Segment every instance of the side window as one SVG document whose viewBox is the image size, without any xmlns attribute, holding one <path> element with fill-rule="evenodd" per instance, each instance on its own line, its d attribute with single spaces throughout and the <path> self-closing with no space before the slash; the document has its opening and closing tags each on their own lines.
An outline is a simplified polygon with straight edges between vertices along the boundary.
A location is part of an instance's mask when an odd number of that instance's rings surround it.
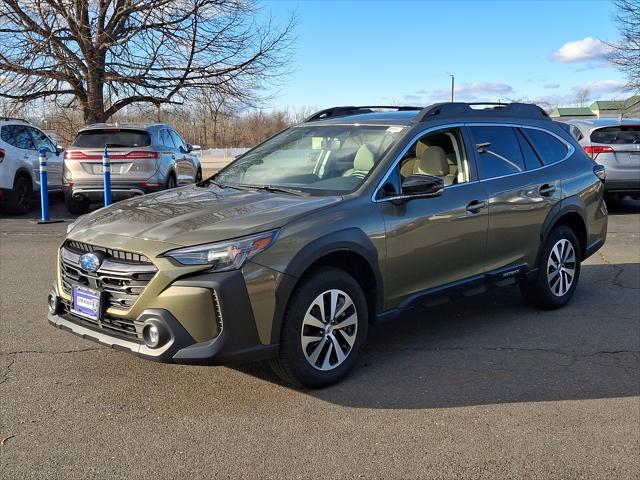
<svg viewBox="0 0 640 480">
<path fill-rule="evenodd" d="M 520 145 L 525 162 L 526 169 L 531 170 L 536 168 L 540 168 L 543 164 L 541 160 L 529 142 L 524 136 L 521 130 L 517 128 L 516 132 Z"/>
<path fill-rule="evenodd" d="M 38 150 L 43 147 L 53 153 L 57 150 L 54 145 L 44 133 L 37 129 L 29 126 L 29 130 L 33 139 L 36 149 Z"/>
<path fill-rule="evenodd" d="M 578 141 L 580 141 L 585 137 L 580 129 L 580 128 L 574 125 L 570 125 L 569 130 L 570 128 L 570 132 L 574 138 Z"/>
<path fill-rule="evenodd" d="M 18 125 L 10 125 L 2 128 L 2 139 L 9 144 L 18 148 L 28 150 L 35 150 L 35 145 L 31 136 L 26 126 Z"/>
<path fill-rule="evenodd" d="M 540 130 L 529 128 L 524 128 L 523 132 L 537 152 L 545 165 L 556 163 L 562 160 L 566 157 L 568 151 L 567 146 L 555 137 L 550 134 Z"/>
<path fill-rule="evenodd" d="M 513 127 L 492 126 L 482 127 L 471 127 L 472 136 L 478 152 L 479 167 L 482 180 L 525 171 L 525 166 L 523 156 Z"/>
<path fill-rule="evenodd" d="M 171 130 L 167 131 L 169 132 L 176 146 L 176 148 L 180 149 L 181 147 L 185 152 L 186 150 L 186 145 L 182 138 L 175 131 Z"/>
<path fill-rule="evenodd" d="M 445 187 L 460 183 L 468 182 L 470 177 L 468 161 L 461 132 L 457 127 L 427 134 L 414 143 L 401 160 L 399 164 L 399 171 L 401 179 L 413 174 L 429 175 L 443 178 Z"/>
<path fill-rule="evenodd" d="M 176 148 L 176 147 L 170 134 L 169 135 L 169 130 L 163 128 L 160 132 L 160 139 L 162 144 L 167 148 L 173 149 Z"/>
</svg>

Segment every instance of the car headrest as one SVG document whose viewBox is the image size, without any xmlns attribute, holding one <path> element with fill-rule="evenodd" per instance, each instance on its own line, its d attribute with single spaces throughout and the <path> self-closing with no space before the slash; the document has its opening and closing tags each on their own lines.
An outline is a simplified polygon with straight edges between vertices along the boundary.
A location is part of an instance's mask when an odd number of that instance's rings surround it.
<svg viewBox="0 0 640 480">
<path fill-rule="evenodd" d="M 425 143 L 419 141 L 416 143 L 415 152 L 415 157 L 419 159 L 428 147 Z"/>
<path fill-rule="evenodd" d="M 422 154 L 419 158 L 418 173 L 423 174 L 441 177 L 449 174 L 449 168 L 445 151 L 441 147 L 435 146 L 429 146 Z"/>
<path fill-rule="evenodd" d="M 373 168 L 374 164 L 374 158 L 373 154 L 370 149 L 365 145 L 361 145 L 357 151 L 354 160 L 354 171 L 360 171 L 369 172 Z"/>
</svg>

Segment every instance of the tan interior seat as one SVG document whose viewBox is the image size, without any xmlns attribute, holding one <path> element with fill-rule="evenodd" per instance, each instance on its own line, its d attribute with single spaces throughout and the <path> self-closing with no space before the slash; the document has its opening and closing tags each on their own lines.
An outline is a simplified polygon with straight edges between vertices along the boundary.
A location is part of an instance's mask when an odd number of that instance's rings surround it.
<svg viewBox="0 0 640 480">
<path fill-rule="evenodd" d="M 420 141 L 417 141 L 415 149 L 415 157 L 409 157 L 403 161 L 400 171 L 402 177 L 405 178 L 410 175 L 417 172 L 415 170 L 417 161 L 422 155 L 429 147 L 428 145 Z"/>
<path fill-rule="evenodd" d="M 443 179 L 445 186 L 450 185 L 453 183 L 456 177 L 450 174 L 449 165 L 445 151 L 441 147 L 435 146 L 431 146 L 424 151 L 417 164 L 417 168 L 414 169 L 414 173 L 439 177 Z"/>
<path fill-rule="evenodd" d="M 354 158 L 353 168 L 346 171 L 342 176 L 355 176 L 363 178 L 367 175 L 374 165 L 374 158 L 373 154 L 367 145 L 362 145 L 358 149 Z"/>
</svg>

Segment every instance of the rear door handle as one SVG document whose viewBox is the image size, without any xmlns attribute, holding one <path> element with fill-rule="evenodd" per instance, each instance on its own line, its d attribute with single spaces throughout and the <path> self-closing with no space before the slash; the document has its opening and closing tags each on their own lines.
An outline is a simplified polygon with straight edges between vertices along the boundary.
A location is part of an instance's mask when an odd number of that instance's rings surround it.
<svg viewBox="0 0 640 480">
<path fill-rule="evenodd" d="M 486 207 L 486 201 L 475 200 L 471 202 L 466 206 L 466 211 L 470 213 L 478 213 L 478 211 Z"/>
<path fill-rule="evenodd" d="M 545 184 L 541 186 L 540 186 L 538 190 L 539 194 L 542 196 L 549 196 L 553 194 L 556 190 L 556 186 L 554 185 L 549 184 Z"/>
</svg>

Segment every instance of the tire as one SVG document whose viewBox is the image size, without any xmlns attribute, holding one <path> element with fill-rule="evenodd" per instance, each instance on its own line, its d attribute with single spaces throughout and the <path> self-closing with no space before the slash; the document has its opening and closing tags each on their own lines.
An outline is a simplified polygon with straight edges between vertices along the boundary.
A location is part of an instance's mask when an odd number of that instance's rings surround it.
<svg viewBox="0 0 640 480">
<path fill-rule="evenodd" d="M 202 181 L 202 170 L 200 169 L 198 169 L 196 173 L 195 180 L 194 184 L 195 183 L 198 183 Z"/>
<path fill-rule="evenodd" d="M 90 206 L 90 201 L 86 200 L 79 201 L 75 199 L 70 195 L 65 195 L 65 205 L 69 213 L 76 215 L 82 215 L 88 213 Z"/>
<path fill-rule="evenodd" d="M 283 322 L 278 356 L 270 361 L 271 366 L 275 373 L 287 382 L 297 386 L 313 389 L 327 387 L 345 378 L 355 365 L 361 348 L 366 339 L 368 327 L 368 314 L 366 298 L 360 286 L 353 277 L 341 270 L 331 267 L 322 267 L 314 270 L 303 279 L 300 285 L 291 296 Z M 331 304 L 338 315 L 331 319 Z M 324 318 L 320 309 L 321 304 L 325 311 Z"/>
<path fill-rule="evenodd" d="M 581 267 L 581 252 L 578 240 L 573 230 L 567 226 L 562 225 L 553 229 L 546 240 L 537 265 L 539 272 L 534 282 L 524 282 L 520 283 L 520 289 L 525 299 L 535 307 L 547 310 L 556 309 L 565 305 L 572 297 L 578 284 Z M 560 268 L 555 267 L 560 264 Z"/>
<path fill-rule="evenodd" d="M 173 172 L 171 172 L 168 177 L 165 184 L 165 189 L 168 190 L 172 189 L 177 187 L 177 183 L 176 178 Z"/>
<path fill-rule="evenodd" d="M 33 186 L 30 178 L 26 175 L 20 174 L 14 180 L 13 187 L 8 195 L 7 204 L 7 209 L 9 213 L 19 215 L 25 214 L 30 212 L 32 207 L 33 191 Z"/>
</svg>

